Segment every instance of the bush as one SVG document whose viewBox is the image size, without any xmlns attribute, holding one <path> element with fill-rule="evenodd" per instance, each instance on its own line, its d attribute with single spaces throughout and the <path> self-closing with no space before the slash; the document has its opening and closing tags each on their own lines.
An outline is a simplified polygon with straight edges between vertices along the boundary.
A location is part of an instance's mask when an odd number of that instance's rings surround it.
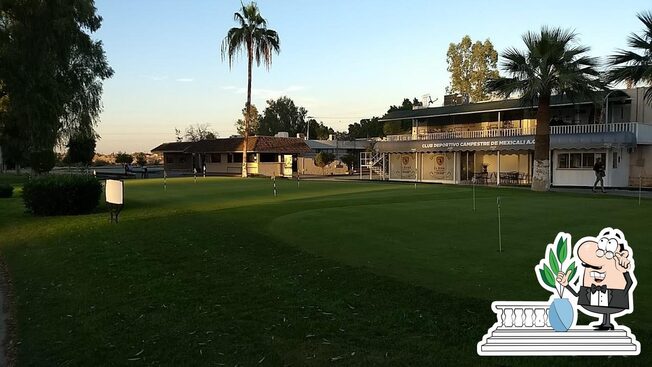
<svg viewBox="0 0 652 367">
<path fill-rule="evenodd" d="M 12 186 L 8 184 L 0 184 L 0 198 L 8 198 L 12 197 L 13 193 L 13 186 Z"/>
<path fill-rule="evenodd" d="M 23 186 L 23 191 L 22 195 L 26 207 L 32 214 L 45 216 L 56 215 L 81 214 L 90 213 L 98 205 L 102 189 L 100 182 L 94 176 L 68 175 L 49 175 L 32 179 Z"/>
</svg>

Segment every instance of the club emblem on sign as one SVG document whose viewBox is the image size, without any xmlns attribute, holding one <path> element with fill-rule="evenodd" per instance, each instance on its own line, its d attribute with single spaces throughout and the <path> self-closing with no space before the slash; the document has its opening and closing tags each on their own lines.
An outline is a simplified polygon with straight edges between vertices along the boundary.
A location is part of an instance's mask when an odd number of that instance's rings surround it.
<svg viewBox="0 0 652 367">
<path fill-rule="evenodd" d="M 402 161 L 403 165 L 408 165 L 409 163 L 410 157 L 408 156 L 403 156 Z"/>
<path fill-rule="evenodd" d="M 600 231 L 596 237 L 591 236 L 583 237 L 573 247 L 570 234 L 561 232 L 556 236 L 555 241 L 547 246 L 544 257 L 534 269 L 539 285 L 553 293 L 548 301 L 496 301 L 491 304 L 498 320 L 477 345 L 477 353 L 484 356 L 501 355 L 640 355 L 640 343 L 628 327 L 617 324 L 614 318 L 634 312 L 633 294 L 637 284 L 634 273 L 635 265 L 633 253 L 622 231 L 608 227 Z M 597 320 L 589 325 L 577 325 L 577 310 Z"/>
<path fill-rule="evenodd" d="M 442 156 L 437 156 L 436 159 L 436 164 L 440 166 L 444 164 L 444 157 Z"/>
</svg>

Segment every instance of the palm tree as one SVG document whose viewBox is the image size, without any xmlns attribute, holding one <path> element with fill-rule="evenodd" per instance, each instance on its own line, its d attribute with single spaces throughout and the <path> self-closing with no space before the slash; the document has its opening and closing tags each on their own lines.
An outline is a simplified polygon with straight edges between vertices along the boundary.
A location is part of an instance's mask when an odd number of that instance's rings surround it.
<svg viewBox="0 0 652 367">
<path fill-rule="evenodd" d="M 222 59 L 228 58 L 230 68 L 235 57 L 242 49 L 246 50 L 248 61 L 248 75 L 247 96 L 245 122 L 245 131 L 243 155 L 243 163 L 242 176 L 247 178 L 247 149 L 249 130 L 249 111 L 251 107 L 252 75 L 252 67 L 254 60 L 259 67 L 262 61 L 268 70 L 272 63 L 272 53 L 276 51 L 277 55 L 280 51 L 280 41 L 277 32 L 267 28 L 267 22 L 261 15 L 255 1 L 247 5 L 242 4 L 240 11 L 234 14 L 234 20 L 238 23 L 239 27 L 234 27 L 229 30 L 221 45 L 221 51 Z"/>
<path fill-rule="evenodd" d="M 548 191 L 550 184 L 549 176 L 550 168 L 549 150 L 550 146 L 549 126 L 550 120 L 550 100 L 552 95 L 559 94 L 566 95 L 571 99 L 582 96 L 591 96 L 595 90 L 603 88 L 603 83 L 599 78 L 599 73 L 596 69 L 598 63 L 596 59 L 586 55 L 590 48 L 578 44 L 576 34 L 569 30 L 544 27 L 538 32 L 529 32 L 521 36 L 527 50 L 509 48 L 501 54 L 502 60 L 501 67 L 509 76 L 488 80 L 488 89 L 506 98 L 513 94 L 518 94 L 524 104 L 537 103 L 536 121 L 537 119 L 532 187 L 533 191 Z"/>
<path fill-rule="evenodd" d="M 645 98 L 648 103 L 652 104 L 652 12 L 648 11 L 637 14 L 638 19 L 644 24 L 645 28 L 642 35 L 632 34 L 627 38 L 627 44 L 630 48 L 641 51 L 641 54 L 634 51 L 618 50 L 615 54 L 610 56 L 608 65 L 613 67 L 608 73 L 608 81 L 617 83 L 624 82 L 629 86 L 633 86 L 637 83 L 642 82 L 649 86 L 645 94 Z"/>
</svg>

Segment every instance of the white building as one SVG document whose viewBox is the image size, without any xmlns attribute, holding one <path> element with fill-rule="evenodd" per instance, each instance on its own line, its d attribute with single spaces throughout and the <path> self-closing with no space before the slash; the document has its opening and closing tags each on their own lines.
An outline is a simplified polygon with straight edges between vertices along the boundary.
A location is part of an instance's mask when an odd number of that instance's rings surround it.
<svg viewBox="0 0 652 367">
<path fill-rule="evenodd" d="M 361 156 L 361 165 L 368 167 L 379 177 L 390 180 L 449 183 L 466 183 L 475 178 L 477 182 L 499 185 L 514 184 L 529 184 L 532 176 L 537 105 L 523 105 L 518 99 L 396 111 L 386 114 L 380 121 L 412 120 L 412 128 L 409 134 L 389 136 L 375 144 L 375 152 Z M 599 95 L 597 101 L 585 100 L 573 101 L 555 95 L 551 100 L 551 125 L 550 129 L 551 161 L 551 182 L 553 186 L 592 186 L 595 179 L 593 165 L 599 157 L 606 163 L 606 175 L 604 182 L 606 187 L 619 187 L 638 186 L 640 179 L 644 186 L 652 186 L 652 107 L 644 101 L 644 87 L 613 91 Z"/>
</svg>

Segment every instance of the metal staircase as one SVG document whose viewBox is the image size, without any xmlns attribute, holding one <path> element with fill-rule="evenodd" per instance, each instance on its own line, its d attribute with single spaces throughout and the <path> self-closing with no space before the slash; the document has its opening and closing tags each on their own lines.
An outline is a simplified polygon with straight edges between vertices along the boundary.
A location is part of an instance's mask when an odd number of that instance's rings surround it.
<svg viewBox="0 0 652 367">
<path fill-rule="evenodd" d="M 367 174 L 370 180 L 378 179 L 379 180 L 386 180 L 387 163 L 386 162 L 387 158 L 385 153 L 373 152 L 360 152 L 360 179 L 363 179 Z"/>
</svg>

